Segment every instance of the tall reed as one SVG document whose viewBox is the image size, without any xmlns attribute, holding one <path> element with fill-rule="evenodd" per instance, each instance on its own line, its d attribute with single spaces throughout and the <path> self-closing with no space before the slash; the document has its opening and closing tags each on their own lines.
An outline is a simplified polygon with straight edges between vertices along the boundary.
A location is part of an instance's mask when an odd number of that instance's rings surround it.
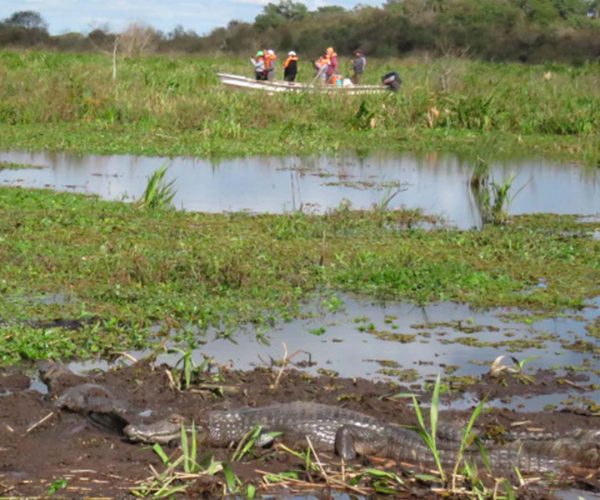
<svg viewBox="0 0 600 500">
<path fill-rule="evenodd" d="M 153 209 L 165 209 L 170 207 L 176 192 L 173 188 L 175 180 L 165 183 L 164 178 L 168 169 L 168 165 L 163 165 L 156 170 L 149 178 L 146 188 L 138 203 L 142 207 Z"/>
</svg>

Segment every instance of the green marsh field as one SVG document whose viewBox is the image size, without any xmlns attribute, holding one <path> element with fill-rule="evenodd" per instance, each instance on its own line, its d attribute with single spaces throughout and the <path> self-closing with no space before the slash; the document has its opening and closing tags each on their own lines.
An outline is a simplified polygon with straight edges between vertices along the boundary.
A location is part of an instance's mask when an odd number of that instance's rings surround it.
<svg viewBox="0 0 600 500">
<path fill-rule="evenodd" d="M 364 83 L 379 83 L 380 76 L 393 69 L 399 72 L 404 82 L 400 93 L 366 98 L 301 95 L 279 95 L 241 94 L 222 89 L 216 76 L 216 71 L 253 75 L 247 58 L 163 55 L 118 59 L 115 81 L 110 55 L 83 55 L 42 52 L 1 51 L 0 56 L 0 147 L 33 150 L 69 150 L 84 153 L 131 153 L 153 155 L 235 156 L 257 154 L 289 154 L 334 153 L 343 148 L 365 151 L 377 149 L 420 151 L 462 151 L 475 155 L 543 154 L 597 165 L 600 154 L 598 131 L 600 127 L 600 66 L 596 63 L 569 66 L 552 63 L 543 65 L 499 64 L 452 58 L 370 60 Z M 301 60 L 299 79 L 306 82 L 314 78 L 311 62 Z M 341 67 L 346 69 L 347 59 L 341 58 Z"/>
<path fill-rule="evenodd" d="M 0 315 L 5 322 L 0 331 L 0 357 L 4 363 L 47 357 L 89 357 L 148 345 L 151 325 L 162 324 L 165 332 L 176 326 L 185 338 L 186 326 L 216 327 L 225 335 L 232 335 L 245 321 L 264 327 L 298 314 L 301 301 L 319 290 L 350 291 L 373 297 L 424 302 L 447 300 L 466 302 L 476 306 L 525 306 L 545 315 L 581 306 L 585 299 L 600 294 L 600 241 L 591 236 L 598 223 L 578 223 L 575 217 L 539 216 L 517 217 L 507 225 L 485 227 L 483 231 L 425 230 L 394 231 L 389 229 L 409 218 L 418 221 L 418 214 L 400 211 L 353 212 L 342 208 L 323 216 L 292 214 L 255 216 L 244 214 L 215 215 L 137 208 L 130 204 L 106 202 L 83 196 L 8 188 L 0 188 L 0 257 L 3 263 L 0 287 L 3 297 Z M 56 319 L 81 321 L 81 328 L 70 330 L 51 323 Z M 535 287 L 543 280 L 545 288 Z"/>
<path fill-rule="evenodd" d="M 151 326 L 161 324 L 165 333 L 175 326 L 185 335 L 187 326 L 216 327 L 228 336 L 244 323 L 267 326 L 298 314 L 300 305 L 318 290 L 349 291 L 369 296 L 424 303 L 449 299 L 478 306 L 525 306 L 545 314 L 579 306 L 600 293 L 600 241 L 593 237 L 598 222 L 581 223 L 576 217 L 544 215 L 513 217 L 505 224 L 488 224 L 482 231 L 434 230 L 390 230 L 408 220 L 419 221 L 425 215 L 407 210 L 352 211 L 343 206 L 322 216 L 297 213 L 270 215 L 188 213 L 106 201 L 84 196 L 6 187 L 0 188 L 0 294 L 0 363 L 45 357 L 91 357 L 149 344 Z M 251 74 L 247 60 L 224 57 L 159 56 L 119 59 L 114 81 L 110 56 L 4 51 L 0 53 L 0 147 L 4 149 L 215 157 L 248 155 L 333 154 L 340 150 L 447 151 L 488 159 L 516 155 L 560 157 L 596 170 L 600 153 L 600 68 L 596 63 L 579 66 L 496 64 L 457 59 L 371 60 L 365 83 L 377 83 L 381 74 L 395 68 L 405 81 L 399 94 L 362 97 L 242 94 L 220 88 L 215 71 Z M 77 321 L 78 329 L 66 329 L 52 321 Z M 313 75 L 307 64 L 301 68 L 301 80 L 310 81 Z"/>
</svg>

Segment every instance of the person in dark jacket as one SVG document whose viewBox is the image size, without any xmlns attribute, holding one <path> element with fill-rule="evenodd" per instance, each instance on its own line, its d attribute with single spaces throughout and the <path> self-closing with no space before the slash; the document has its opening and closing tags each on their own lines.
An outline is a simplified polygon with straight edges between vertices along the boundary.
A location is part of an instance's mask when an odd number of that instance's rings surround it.
<svg viewBox="0 0 600 500">
<path fill-rule="evenodd" d="M 298 57 L 294 51 L 290 51 L 287 58 L 284 63 L 284 80 L 289 82 L 293 82 L 295 81 L 298 69 Z"/>
<path fill-rule="evenodd" d="M 354 85 L 359 84 L 363 73 L 366 67 L 366 59 L 363 53 L 359 50 L 354 52 L 354 57 L 351 62 L 353 74 L 351 78 Z"/>
</svg>

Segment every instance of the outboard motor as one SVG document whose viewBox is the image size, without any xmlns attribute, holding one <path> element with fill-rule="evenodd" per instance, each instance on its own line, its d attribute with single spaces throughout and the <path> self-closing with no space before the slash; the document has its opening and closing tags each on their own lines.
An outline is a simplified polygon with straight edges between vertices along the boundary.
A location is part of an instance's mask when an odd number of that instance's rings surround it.
<svg viewBox="0 0 600 500">
<path fill-rule="evenodd" d="M 387 86 L 391 91 L 396 92 L 398 91 L 401 85 L 402 81 L 399 74 L 395 70 L 382 76 L 381 80 L 383 84 Z"/>
</svg>

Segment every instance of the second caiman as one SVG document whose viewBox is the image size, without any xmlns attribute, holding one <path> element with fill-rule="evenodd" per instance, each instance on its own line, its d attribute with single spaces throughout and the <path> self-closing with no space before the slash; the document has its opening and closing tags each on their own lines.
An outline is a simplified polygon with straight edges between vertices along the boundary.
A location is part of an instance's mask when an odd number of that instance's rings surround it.
<svg viewBox="0 0 600 500">
<path fill-rule="evenodd" d="M 308 439 L 316 450 L 334 453 L 346 460 L 354 459 L 358 455 L 371 455 L 424 465 L 433 463 L 433 453 L 415 430 L 384 421 L 349 409 L 309 402 L 291 402 L 262 407 L 209 412 L 207 416 L 195 423 L 204 433 L 204 440 L 207 445 L 226 446 L 236 443 L 259 425 L 262 433 L 281 433 L 280 439 L 291 445 L 306 445 Z M 596 469 L 600 467 L 600 430 L 576 430 L 566 435 L 546 435 L 538 436 L 526 433 L 509 436 L 509 441 L 503 444 L 485 441 L 479 446 L 471 446 L 464 450 L 464 456 L 470 463 L 487 464 L 496 471 L 510 471 L 517 467 L 520 471 L 531 472 L 559 471 L 570 465 Z M 178 438 L 184 418 L 178 415 L 149 424 L 130 424 L 122 430 L 129 440 L 148 443 L 166 443 Z M 451 426 L 441 426 L 437 439 L 437 447 L 441 463 L 448 466 L 454 465 L 460 449 L 461 431 Z"/>
</svg>

